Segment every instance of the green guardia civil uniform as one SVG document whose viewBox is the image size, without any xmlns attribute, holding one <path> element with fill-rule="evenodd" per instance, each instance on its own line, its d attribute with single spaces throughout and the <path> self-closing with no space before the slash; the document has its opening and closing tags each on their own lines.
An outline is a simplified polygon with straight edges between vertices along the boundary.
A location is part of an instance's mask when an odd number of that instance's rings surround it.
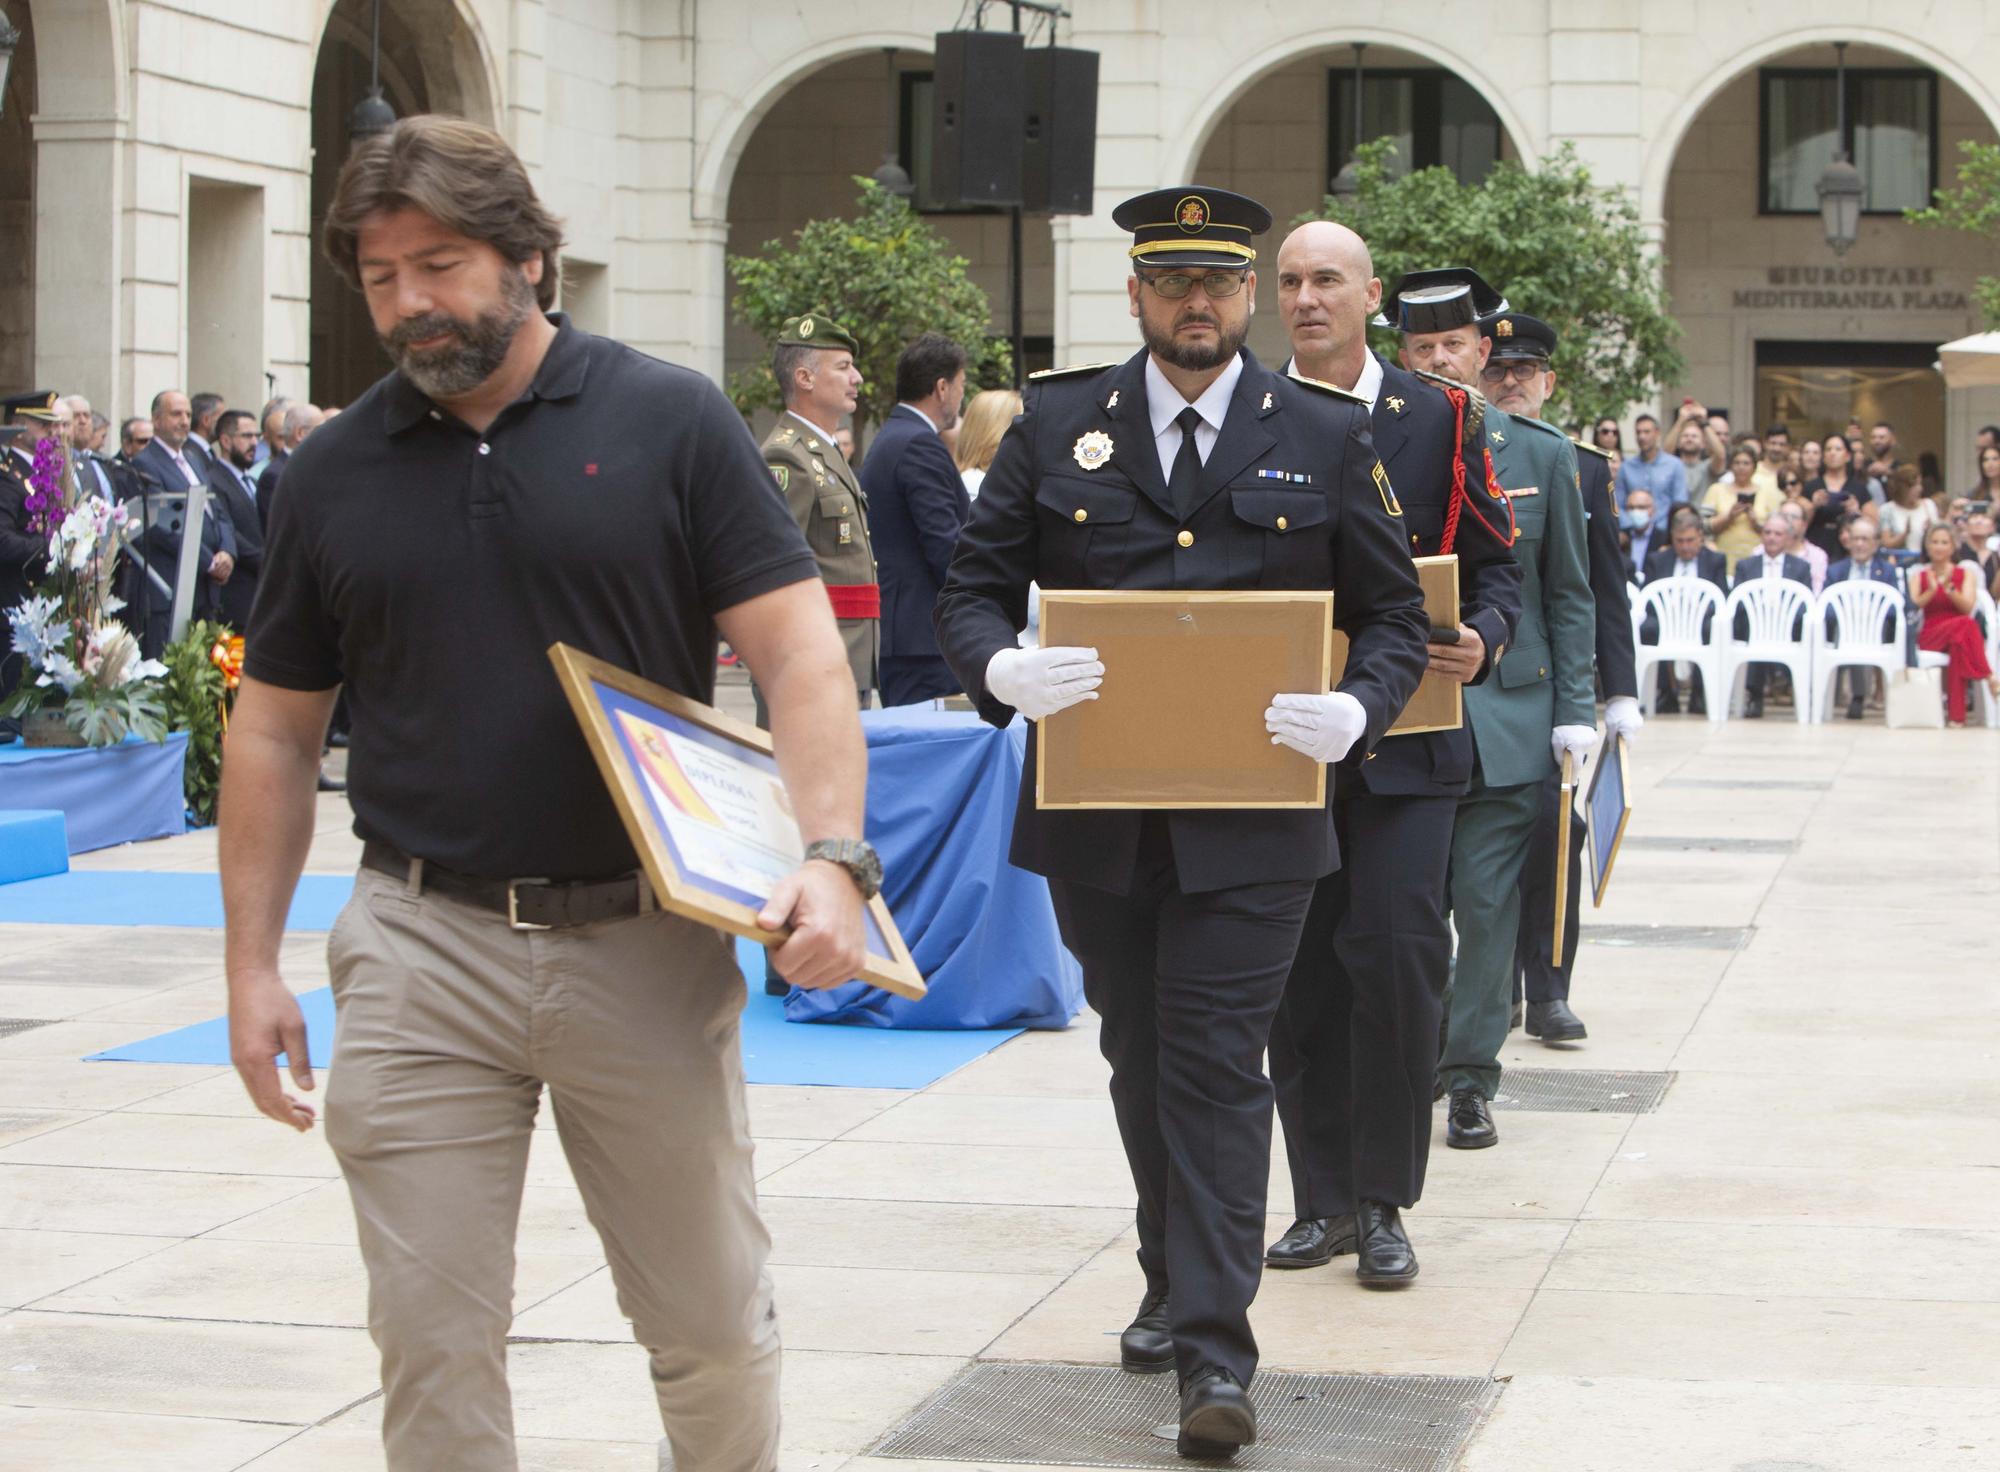
<svg viewBox="0 0 2000 1472">
<path fill-rule="evenodd" d="M 861 707 L 866 708 L 879 681 L 880 589 L 867 518 L 867 503 L 858 478 L 829 432 L 794 413 L 784 412 L 761 446 L 765 461 L 814 554 L 846 648 Z M 855 338 L 823 313 L 812 312 L 785 321 L 774 344 L 853 354 L 859 350 Z M 760 726 L 767 723 L 762 691 L 756 690 Z"/>
<path fill-rule="evenodd" d="M 1574 447 L 1563 433 L 1542 421 L 1508 416 L 1488 406 L 1484 428 L 1497 480 L 1509 498 L 1517 526 L 1516 554 L 1523 571 L 1522 612 L 1512 645 L 1501 655 L 1489 680 L 1464 689 L 1465 712 L 1473 734 L 1476 757 L 1471 787 L 1458 808 L 1451 855 L 1451 901 L 1459 945 L 1439 1077 L 1445 1089 L 1475 1088 L 1491 1100 L 1500 1079 L 1499 1053 L 1508 1033 L 1520 911 L 1519 883 L 1548 778 L 1556 769 L 1551 737 L 1555 725 L 1594 725 L 1594 604 L 1588 578 L 1585 517 Z"/>
</svg>

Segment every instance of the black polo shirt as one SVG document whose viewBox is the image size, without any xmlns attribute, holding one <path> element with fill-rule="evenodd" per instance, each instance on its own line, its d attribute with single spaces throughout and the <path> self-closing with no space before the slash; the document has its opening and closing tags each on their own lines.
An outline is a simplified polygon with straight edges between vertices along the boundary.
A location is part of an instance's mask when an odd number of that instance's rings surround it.
<svg viewBox="0 0 2000 1472">
<path fill-rule="evenodd" d="M 706 378 L 578 330 L 556 315 L 557 334 L 527 394 L 478 435 L 394 372 L 299 446 L 286 468 L 284 514 L 275 522 L 246 643 L 246 673 L 272 685 L 315 692 L 345 683 L 352 731 L 348 781 L 357 832 L 456 871 L 489 877 L 593 878 L 632 870 L 638 863 L 545 652 L 560 640 L 704 703 L 713 700 L 717 612 L 782 586 L 819 577 L 816 563 L 738 412 Z"/>
</svg>

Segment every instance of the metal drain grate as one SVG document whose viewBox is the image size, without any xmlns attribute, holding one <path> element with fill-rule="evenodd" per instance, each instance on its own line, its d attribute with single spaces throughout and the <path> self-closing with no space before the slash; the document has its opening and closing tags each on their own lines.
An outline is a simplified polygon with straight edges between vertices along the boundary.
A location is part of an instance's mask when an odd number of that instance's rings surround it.
<svg viewBox="0 0 2000 1472">
<path fill-rule="evenodd" d="M 0 1018 L 0 1037 L 5 1037 L 48 1025 L 50 1020 Z"/>
<path fill-rule="evenodd" d="M 1619 947 L 1704 949 L 1733 951 L 1742 949 L 1754 934 L 1755 927 L 1644 925 L 1581 925 L 1580 943 Z"/>
<path fill-rule="evenodd" d="M 1033 1363 L 975 1363 L 875 1448 L 873 1456 L 1121 1468 L 1184 1468 L 1168 1429 L 1178 1412 L 1173 1376 L 1133 1377 L 1115 1368 Z M 1259 1417 L 1259 1440 L 1238 1452 L 1228 1465 L 1239 1472 L 1447 1472 L 1496 1399 L 1501 1386 L 1485 1377 L 1339 1376 L 1268 1373 L 1258 1376 L 1251 1392 Z"/>
<path fill-rule="evenodd" d="M 1718 790 L 1774 789 L 1804 791 L 1827 791 L 1834 785 L 1829 780 L 1799 779 L 1770 779 L 1746 777 L 1742 778 L 1665 778 L 1659 785 L 1663 787 Z"/>
<path fill-rule="evenodd" d="M 1760 854 L 1789 854 L 1797 850 L 1798 840 L 1738 838 L 1718 838 L 1647 836 L 1636 837 L 1628 834 L 1622 841 L 1622 848 L 1674 852 L 1706 852 Z"/>
<path fill-rule="evenodd" d="M 1613 1114 L 1638 1114 L 1654 1112 L 1678 1075 L 1669 1071 L 1610 1071 L 1606 1070 L 1511 1068 L 1504 1069 L 1496 1097 L 1491 1101 L 1493 1108 L 1543 1112 L 1579 1112 Z"/>
</svg>

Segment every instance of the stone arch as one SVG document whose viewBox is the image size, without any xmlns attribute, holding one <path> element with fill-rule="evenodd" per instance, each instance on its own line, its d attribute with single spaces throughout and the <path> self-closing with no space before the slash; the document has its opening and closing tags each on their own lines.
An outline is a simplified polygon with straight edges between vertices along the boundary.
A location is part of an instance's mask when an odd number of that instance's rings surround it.
<svg viewBox="0 0 2000 1472">
<path fill-rule="evenodd" d="M 1506 93 L 1478 65 L 1425 35 L 1370 26 L 1343 26 L 1296 33 L 1259 50 L 1225 75 L 1189 113 L 1186 125 L 1166 143 L 1161 155 L 1162 178 L 1189 178 L 1215 130 L 1261 77 L 1305 55 L 1360 43 L 1379 45 L 1419 56 L 1453 73 L 1470 86 L 1492 107 L 1517 156 L 1531 166 L 1541 155 L 1541 140 L 1528 128 Z"/>
<path fill-rule="evenodd" d="M 880 54 L 885 48 L 931 54 L 936 41 L 933 34 L 884 30 L 849 34 L 803 47 L 773 64 L 739 96 L 729 98 L 724 112 L 707 131 L 711 141 L 697 154 L 691 206 L 692 219 L 725 225 L 729 194 L 739 162 L 757 128 L 775 105 L 805 78 L 822 69 L 858 55 Z"/>
<path fill-rule="evenodd" d="M 492 46 L 475 8 L 465 0 L 384 0 L 384 67 L 385 93 L 392 77 L 412 85 L 412 61 L 421 71 L 431 107 L 498 128 L 503 92 Z M 368 45 L 368 6 L 361 0 L 318 0 L 313 31 L 315 75 L 329 41 L 343 41 L 365 53 Z M 394 36 L 398 27 L 408 32 L 405 37 Z"/>
<path fill-rule="evenodd" d="M 1639 203 L 1642 220 L 1655 227 L 1664 223 L 1668 187 L 1676 156 L 1691 127 L 1718 95 L 1748 73 L 1787 52 L 1806 47 L 1844 42 L 1899 54 L 1932 69 L 1958 87 L 1972 99 L 1996 131 L 2000 131 L 2000 97 L 1961 59 L 1906 35 L 1860 26 L 1817 25 L 1785 31 L 1730 53 L 1727 68 L 1711 68 L 1705 81 L 1685 94 L 1651 138 L 1642 172 Z"/>
</svg>

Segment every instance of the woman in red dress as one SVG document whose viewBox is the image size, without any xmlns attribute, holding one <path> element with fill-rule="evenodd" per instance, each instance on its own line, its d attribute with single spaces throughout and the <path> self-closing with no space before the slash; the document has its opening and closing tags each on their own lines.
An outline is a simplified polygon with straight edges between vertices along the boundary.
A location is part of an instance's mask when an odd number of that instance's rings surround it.
<svg viewBox="0 0 2000 1472">
<path fill-rule="evenodd" d="M 1924 615 L 1917 639 L 1921 649 L 1949 654 L 1950 662 L 1945 672 L 1949 724 L 1964 727 L 1967 713 L 1967 682 L 1981 679 L 2000 697 L 2000 682 L 1986 659 L 1985 637 L 1972 613 L 1977 601 L 1978 581 L 1976 568 L 1952 561 L 1956 548 L 1955 537 L 1948 525 L 1934 524 L 1926 534 L 1923 547 L 1929 563 L 1912 574 L 1910 595 Z"/>
</svg>

